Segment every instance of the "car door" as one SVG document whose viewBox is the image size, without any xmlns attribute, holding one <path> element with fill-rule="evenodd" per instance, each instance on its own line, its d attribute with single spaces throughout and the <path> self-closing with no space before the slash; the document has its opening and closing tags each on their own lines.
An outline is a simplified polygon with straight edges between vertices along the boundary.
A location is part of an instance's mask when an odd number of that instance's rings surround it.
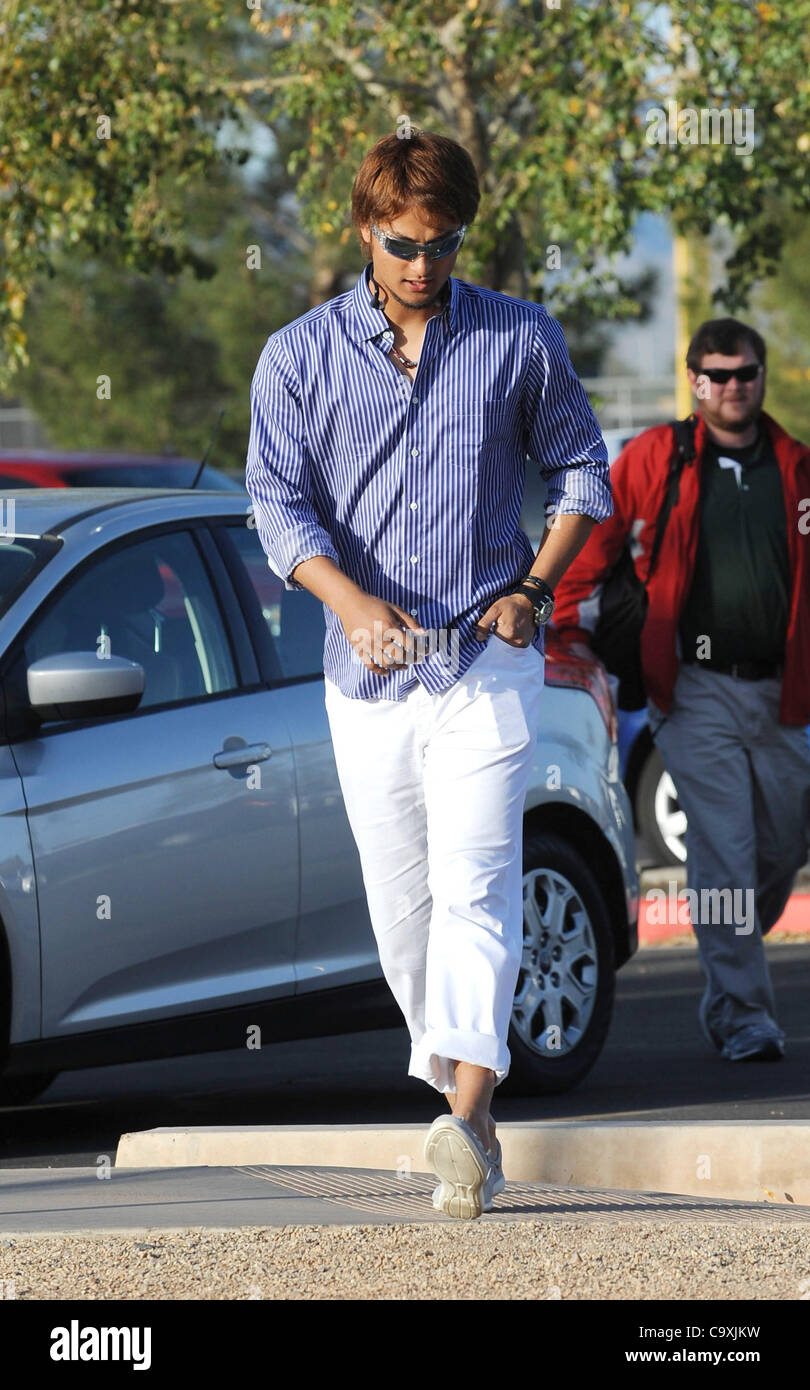
<svg viewBox="0 0 810 1390">
<path fill-rule="evenodd" d="M 324 703 L 323 662 L 325 624 L 324 605 L 307 591 L 288 590 L 269 567 L 255 528 L 243 523 L 217 525 L 216 535 L 232 577 L 239 587 L 261 668 L 280 704 L 291 735 L 295 761 L 299 820 L 301 879 L 295 966 L 298 994 L 382 977 L 367 905 L 359 856 L 345 810 Z"/>
<path fill-rule="evenodd" d="M 26 666 L 40 657 L 77 649 L 126 657 L 143 665 L 147 684 L 138 709 L 129 715 L 44 723 L 35 735 L 12 743 L 28 809 L 39 909 L 42 969 L 42 1028 L 45 1038 L 212 1010 L 291 993 L 298 892 L 297 822 L 290 734 L 278 706 L 260 685 L 243 657 L 250 647 L 232 591 L 229 622 L 223 621 L 221 580 L 230 587 L 221 559 L 204 527 L 164 528 L 97 552 L 66 580 L 23 633 L 10 687 L 19 690 Z"/>
</svg>

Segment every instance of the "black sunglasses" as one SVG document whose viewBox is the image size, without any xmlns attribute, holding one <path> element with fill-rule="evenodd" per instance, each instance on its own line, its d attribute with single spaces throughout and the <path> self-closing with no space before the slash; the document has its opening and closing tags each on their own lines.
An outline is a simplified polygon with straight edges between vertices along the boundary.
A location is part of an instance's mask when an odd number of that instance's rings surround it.
<svg viewBox="0 0 810 1390">
<path fill-rule="evenodd" d="M 418 243 L 406 238 L 397 237 L 383 231 L 372 222 L 371 227 L 372 232 L 384 250 L 397 258 L 410 261 L 424 254 L 430 259 L 442 258 L 459 249 L 464 239 L 466 225 L 461 226 L 427 243 Z"/>
<path fill-rule="evenodd" d="M 733 378 L 745 383 L 753 381 L 758 375 L 762 367 L 762 363 L 753 363 L 734 369 L 712 368 L 703 368 L 696 375 L 707 377 L 713 384 L 726 384 Z"/>
</svg>

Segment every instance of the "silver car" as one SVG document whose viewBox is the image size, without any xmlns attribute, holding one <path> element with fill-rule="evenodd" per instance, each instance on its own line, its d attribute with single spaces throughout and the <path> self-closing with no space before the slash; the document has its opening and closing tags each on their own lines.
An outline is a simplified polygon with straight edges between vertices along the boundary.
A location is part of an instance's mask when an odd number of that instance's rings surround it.
<svg viewBox="0 0 810 1390">
<path fill-rule="evenodd" d="M 244 494 L 153 489 L 22 489 L 4 494 L 0 539 L 0 666 L 3 847 L 0 872 L 0 1101 L 19 1105 L 39 1094 L 60 1071 L 262 1043 L 403 1025 L 381 973 L 355 846 L 341 797 L 323 702 L 324 606 L 307 592 L 287 590 L 267 566 Z M 541 730 L 524 822 L 525 951 L 512 1013 L 510 1086 L 536 1092 L 566 1090 L 586 1073 L 600 1053 L 611 1018 L 615 970 L 635 951 L 638 896 L 630 809 L 619 775 L 614 711 L 601 669 L 548 646 Z"/>
</svg>

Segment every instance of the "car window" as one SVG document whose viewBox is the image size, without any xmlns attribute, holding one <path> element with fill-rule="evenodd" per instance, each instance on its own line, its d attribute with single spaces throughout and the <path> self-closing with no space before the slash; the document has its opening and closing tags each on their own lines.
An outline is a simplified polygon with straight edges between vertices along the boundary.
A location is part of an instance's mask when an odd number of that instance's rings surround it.
<svg viewBox="0 0 810 1390">
<path fill-rule="evenodd" d="M 236 688 L 237 679 L 223 622 L 207 573 L 193 538 L 187 531 L 165 533 L 108 553 L 102 553 L 73 581 L 68 581 L 49 610 L 35 624 L 24 643 L 25 666 L 40 658 L 70 651 L 87 651 L 124 657 L 143 665 L 146 687 L 138 708 L 212 695 Z"/>
<path fill-rule="evenodd" d="M 17 596 L 22 592 L 37 572 L 60 548 L 60 542 L 53 539 L 21 537 L 0 533 L 0 614 L 4 613 Z"/>
<path fill-rule="evenodd" d="M 325 627 L 323 603 L 307 590 L 286 590 L 282 581 L 269 567 L 255 527 L 241 524 L 223 528 L 243 565 L 261 610 L 269 642 L 270 672 L 277 679 L 294 679 L 323 674 Z"/>
</svg>

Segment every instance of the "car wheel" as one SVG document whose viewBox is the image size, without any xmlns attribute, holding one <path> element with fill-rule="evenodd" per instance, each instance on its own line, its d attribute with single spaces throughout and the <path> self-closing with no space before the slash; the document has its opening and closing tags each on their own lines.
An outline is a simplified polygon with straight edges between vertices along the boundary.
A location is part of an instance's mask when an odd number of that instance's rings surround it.
<svg viewBox="0 0 810 1390">
<path fill-rule="evenodd" d="M 656 865 L 677 865 L 686 862 L 686 838 L 687 818 L 679 803 L 676 788 L 665 766 L 659 750 L 653 746 L 644 764 L 639 777 L 636 796 L 636 820 L 638 828 Z"/>
<path fill-rule="evenodd" d="M 32 1075 L 24 1075 L 7 1077 L 0 1075 L 0 1106 L 11 1107 L 25 1105 L 34 1100 L 48 1088 L 59 1073 L 54 1072 Z"/>
<path fill-rule="evenodd" d="M 507 1093 L 550 1094 L 563 1092 L 576 1086 L 594 1065 L 606 1040 L 612 1013 L 615 979 L 613 941 L 607 904 L 597 880 L 582 854 L 569 842 L 555 834 L 524 831 L 523 861 L 524 945 L 509 1029 L 510 1073 L 502 1084 Z"/>
</svg>

